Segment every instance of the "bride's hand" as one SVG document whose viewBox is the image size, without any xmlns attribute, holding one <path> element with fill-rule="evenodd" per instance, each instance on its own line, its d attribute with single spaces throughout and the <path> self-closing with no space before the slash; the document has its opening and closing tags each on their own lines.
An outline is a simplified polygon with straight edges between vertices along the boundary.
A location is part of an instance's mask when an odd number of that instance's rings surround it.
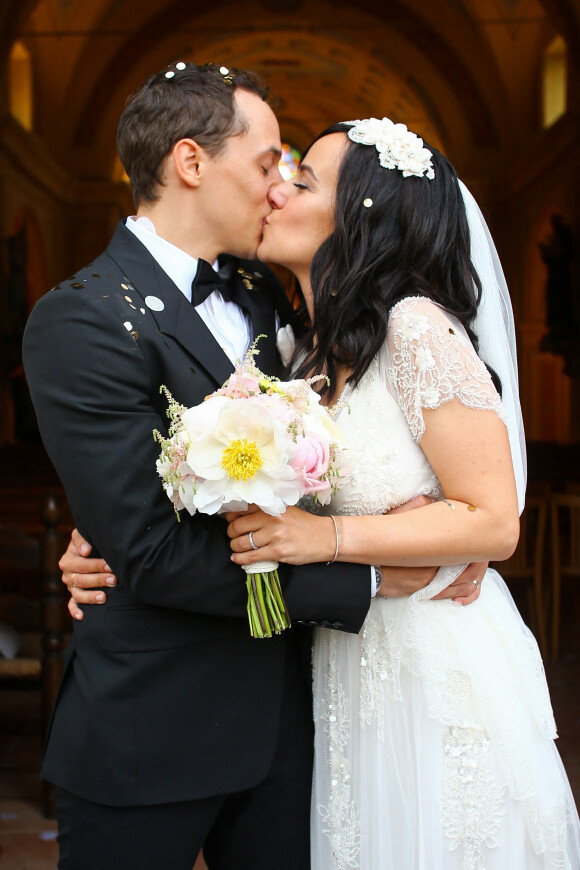
<svg viewBox="0 0 580 870">
<path fill-rule="evenodd" d="M 297 565 L 332 560 L 336 549 L 336 534 L 334 524 L 330 517 L 321 517 L 306 512 L 296 507 L 289 507 L 281 517 L 273 517 L 255 508 L 241 514 L 225 514 L 229 522 L 228 534 L 231 539 L 230 545 L 233 552 L 232 560 L 240 566 L 262 561 L 274 561 Z M 249 535 L 251 531 L 252 541 L 257 549 L 252 548 Z"/>
<path fill-rule="evenodd" d="M 71 596 L 67 606 L 72 617 L 79 621 L 83 619 L 83 613 L 78 604 L 103 604 L 106 600 L 106 594 L 101 587 L 112 587 L 116 585 L 116 578 L 109 567 L 103 559 L 89 558 L 91 546 L 75 528 L 66 551 L 59 561 L 59 566 L 62 572 L 62 580 Z"/>
</svg>

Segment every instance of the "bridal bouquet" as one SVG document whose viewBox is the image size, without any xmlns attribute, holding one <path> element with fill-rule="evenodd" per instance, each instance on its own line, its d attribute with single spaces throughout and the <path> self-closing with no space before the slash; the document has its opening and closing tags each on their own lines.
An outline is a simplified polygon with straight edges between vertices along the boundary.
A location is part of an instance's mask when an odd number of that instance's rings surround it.
<svg viewBox="0 0 580 870">
<path fill-rule="evenodd" d="M 177 403 L 165 387 L 161 387 L 168 400 L 169 438 L 155 430 L 154 437 L 162 445 L 157 467 L 164 489 L 176 512 L 185 509 L 192 515 L 198 511 L 209 514 L 244 510 L 253 503 L 270 515 L 280 516 L 288 505 L 295 505 L 303 495 L 312 494 L 319 503 L 327 504 L 339 481 L 346 473 L 346 449 L 340 431 L 311 385 L 322 377 L 284 382 L 266 377 L 255 365 L 255 342 L 223 387 L 209 396 L 199 405 L 187 408 Z M 253 637 L 268 637 L 287 628 L 290 621 L 279 583 L 277 562 L 259 562 L 246 566 L 250 632 Z"/>
</svg>

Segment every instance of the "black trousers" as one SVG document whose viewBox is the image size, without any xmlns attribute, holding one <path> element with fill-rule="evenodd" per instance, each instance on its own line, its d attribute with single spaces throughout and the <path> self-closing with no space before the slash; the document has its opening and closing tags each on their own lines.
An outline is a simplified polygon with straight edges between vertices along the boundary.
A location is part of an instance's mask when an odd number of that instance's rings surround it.
<svg viewBox="0 0 580 870">
<path fill-rule="evenodd" d="M 59 828 L 59 870 L 191 870 L 202 845 L 209 870 L 310 870 L 310 845 L 309 838 L 313 732 L 310 696 L 298 672 L 287 678 L 294 685 L 286 685 L 288 702 L 283 705 L 278 744 L 271 768 L 265 780 L 244 792 L 177 803 L 150 806 L 116 807 L 97 804 L 57 788 L 56 799 Z"/>
</svg>

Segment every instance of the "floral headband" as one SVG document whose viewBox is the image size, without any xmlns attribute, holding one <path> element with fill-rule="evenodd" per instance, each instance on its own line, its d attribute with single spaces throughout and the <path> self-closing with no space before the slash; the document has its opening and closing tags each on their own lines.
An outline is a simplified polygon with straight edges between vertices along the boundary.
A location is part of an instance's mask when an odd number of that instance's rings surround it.
<svg viewBox="0 0 580 870">
<path fill-rule="evenodd" d="M 353 142 L 364 145 L 374 145 L 378 151 L 380 165 L 387 169 L 398 169 L 406 177 L 410 176 L 425 177 L 432 180 L 435 176 L 432 161 L 432 153 L 424 147 L 422 139 L 407 129 L 406 125 L 399 123 L 395 124 L 389 119 L 385 117 L 381 120 L 374 118 L 344 122 L 351 126 L 347 134 Z"/>
</svg>

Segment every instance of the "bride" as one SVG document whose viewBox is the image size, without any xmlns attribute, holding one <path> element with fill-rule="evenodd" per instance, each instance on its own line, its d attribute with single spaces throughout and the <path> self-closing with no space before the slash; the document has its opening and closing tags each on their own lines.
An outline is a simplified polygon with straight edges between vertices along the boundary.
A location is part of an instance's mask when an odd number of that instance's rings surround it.
<svg viewBox="0 0 580 870">
<path fill-rule="evenodd" d="M 525 490 L 525 448 L 517 388 L 514 334 L 509 297 L 494 247 L 478 207 L 445 158 L 400 125 L 374 119 L 334 125 L 318 137 L 303 158 L 297 177 L 271 190 L 272 214 L 266 219 L 259 257 L 287 266 L 300 279 L 313 325 L 299 346 L 292 369 L 298 377 L 325 370 L 331 383 L 322 395 L 349 438 L 354 469 L 325 510 L 291 508 L 278 520 L 255 510 L 229 519 L 233 559 L 241 565 L 268 558 L 295 564 L 339 560 L 374 565 L 378 584 L 382 566 L 442 566 L 432 583 L 409 598 L 375 598 L 359 636 L 317 628 L 313 652 L 315 763 L 312 808 L 312 866 L 318 870 L 580 870 L 580 822 L 554 741 L 556 730 L 539 652 L 498 573 L 488 570 L 478 601 L 466 608 L 436 597 L 469 562 L 506 559 L 515 549 Z M 421 494 L 424 506 L 405 512 L 403 507 Z"/>
<path fill-rule="evenodd" d="M 539 650 L 497 572 L 488 570 L 478 601 L 468 608 L 433 599 L 470 561 L 506 559 L 516 546 L 525 486 L 525 459 L 509 298 L 495 249 L 476 204 L 445 158 L 400 125 L 372 119 L 335 125 L 319 136 L 305 155 L 296 178 L 274 189 L 259 257 L 289 267 L 301 282 L 313 325 L 298 349 L 294 369 L 298 377 L 325 370 L 331 382 L 323 397 L 349 438 L 354 469 L 325 510 L 291 508 L 278 520 L 258 511 L 232 517 L 229 532 L 237 564 L 272 558 L 291 563 L 341 560 L 378 566 L 443 564 L 432 583 L 409 598 L 375 598 L 359 636 L 317 628 L 313 652 L 314 713 L 316 729 L 312 820 L 313 870 L 548 870 L 578 870 L 580 863 L 579 819 L 554 740 L 557 735 Z M 407 512 L 388 513 L 419 494 L 430 496 L 430 504 Z"/>
</svg>

